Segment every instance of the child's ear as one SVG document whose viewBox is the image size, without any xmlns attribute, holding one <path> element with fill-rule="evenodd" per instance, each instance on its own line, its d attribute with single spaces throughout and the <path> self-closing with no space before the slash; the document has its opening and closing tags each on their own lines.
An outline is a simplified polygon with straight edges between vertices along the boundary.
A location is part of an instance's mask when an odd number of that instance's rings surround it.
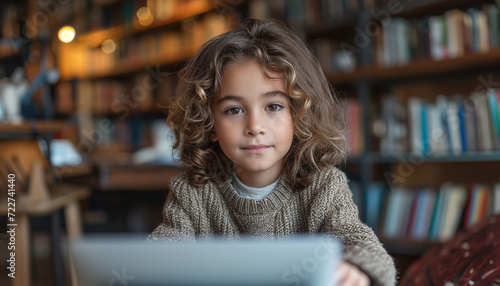
<svg viewBox="0 0 500 286">
<path fill-rule="evenodd" d="M 215 132 L 216 131 L 211 131 L 210 134 L 210 140 L 213 142 L 217 142 L 218 140 L 217 136 Z"/>
</svg>

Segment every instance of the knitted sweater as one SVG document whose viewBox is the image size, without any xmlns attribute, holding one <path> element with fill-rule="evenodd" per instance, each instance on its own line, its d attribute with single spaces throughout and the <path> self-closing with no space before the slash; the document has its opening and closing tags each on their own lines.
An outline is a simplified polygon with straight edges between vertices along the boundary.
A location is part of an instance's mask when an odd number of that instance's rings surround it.
<svg viewBox="0 0 500 286">
<path fill-rule="evenodd" d="M 370 276 L 375 285 L 395 285 L 396 273 L 394 263 L 372 230 L 359 220 L 357 207 L 353 203 L 344 173 L 335 168 L 318 173 L 312 185 L 301 191 L 292 190 L 286 177 L 279 180 L 277 187 L 263 200 L 254 200 L 239 196 L 233 189 L 230 179 L 221 183 L 210 182 L 202 187 L 194 187 L 189 184 L 185 174 L 172 179 L 170 190 L 164 209 L 164 221 L 149 235 L 148 240 L 175 240 L 192 239 L 196 237 L 209 237 L 214 235 L 235 236 L 246 234 L 262 237 L 270 237 L 289 235 L 300 233 L 328 233 L 338 238 L 343 243 L 343 259 L 359 267 Z"/>
</svg>

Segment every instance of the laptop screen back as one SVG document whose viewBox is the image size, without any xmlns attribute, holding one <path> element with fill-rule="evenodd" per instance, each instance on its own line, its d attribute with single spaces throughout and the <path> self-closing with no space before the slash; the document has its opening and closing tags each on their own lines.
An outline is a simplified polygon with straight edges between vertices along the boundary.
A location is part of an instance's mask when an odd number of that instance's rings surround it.
<svg viewBox="0 0 500 286">
<path fill-rule="evenodd" d="M 333 285 L 336 266 L 341 258 L 341 248 L 338 241 L 328 236 L 298 236 L 276 240 L 253 239 L 245 237 L 231 240 L 219 238 L 198 242 L 145 243 L 143 238 L 136 238 L 111 236 L 105 237 L 98 236 L 72 241 L 70 247 L 80 286 L 117 285 L 139 285 L 143 286 L 170 285 L 277 285 Z"/>
</svg>

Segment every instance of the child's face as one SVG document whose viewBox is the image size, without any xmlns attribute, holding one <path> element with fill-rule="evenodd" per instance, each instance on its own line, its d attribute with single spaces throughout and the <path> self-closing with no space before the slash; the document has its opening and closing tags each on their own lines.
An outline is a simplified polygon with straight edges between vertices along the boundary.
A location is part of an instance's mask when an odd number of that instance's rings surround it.
<svg viewBox="0 0 500 286">
<path fill-rule="evenodd" d="M 233 163 L 235 171 L 241 181 L 245 184 L 252 187 L 263 187 L 275 181 L 281 174 L 283 158 L 291 147 L 294 131 L 293 119 L 283 80 L 279 75 L 267 72 L 272 78 L 268 78 L 261 65 L 254 61 L 228 64 L 225 68 L 224 75 L 220 92 L 215 99 L 212 107 L 215 123 L 215 133 L 210 137 L 213 142 L 218 141 L 223 152 Z"/>
</svg>

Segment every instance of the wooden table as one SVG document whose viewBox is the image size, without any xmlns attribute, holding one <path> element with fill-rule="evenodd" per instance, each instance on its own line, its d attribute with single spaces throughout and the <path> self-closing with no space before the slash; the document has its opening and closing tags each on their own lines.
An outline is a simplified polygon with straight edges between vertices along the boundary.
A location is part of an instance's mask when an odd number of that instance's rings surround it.
<svg viewBox="0 0 500 286">
<path fill-rule="evenodd" d="M 90 197 L 90 189 L 86 187 L 64 184 L 58 184 L 51 188 L 51 195 L 49 199 L 36 201 L 28 200 L 23 197 L 15 198 L 15 221 L 7 225 L 7 228 L 15 230 L 15 249 L 16 275 L 13 281 L 13 286 L 27 286 L 31 285 L 30 276 L 31 278 L 29 241 L 30 233 L 29 216 L 39 216 L 50 215 L 52 228 L 52 245 L 54 256 L 54 264 L 56 285 L 63 285 L 64 272 L 61 251 L 61 233 L 59 223 L 59 211 L 64 209 L 68 238 L 75 238 L 81 236 L 82 232 L 82 226 L 78 201 Z M 0 215 L 7 215 L 8 211 L 8 203 L 6 198 L 0 201 Z M 73 285 L 76 285 L 76 277 L 72 268 L 71 270 Z"/>
</svg>

